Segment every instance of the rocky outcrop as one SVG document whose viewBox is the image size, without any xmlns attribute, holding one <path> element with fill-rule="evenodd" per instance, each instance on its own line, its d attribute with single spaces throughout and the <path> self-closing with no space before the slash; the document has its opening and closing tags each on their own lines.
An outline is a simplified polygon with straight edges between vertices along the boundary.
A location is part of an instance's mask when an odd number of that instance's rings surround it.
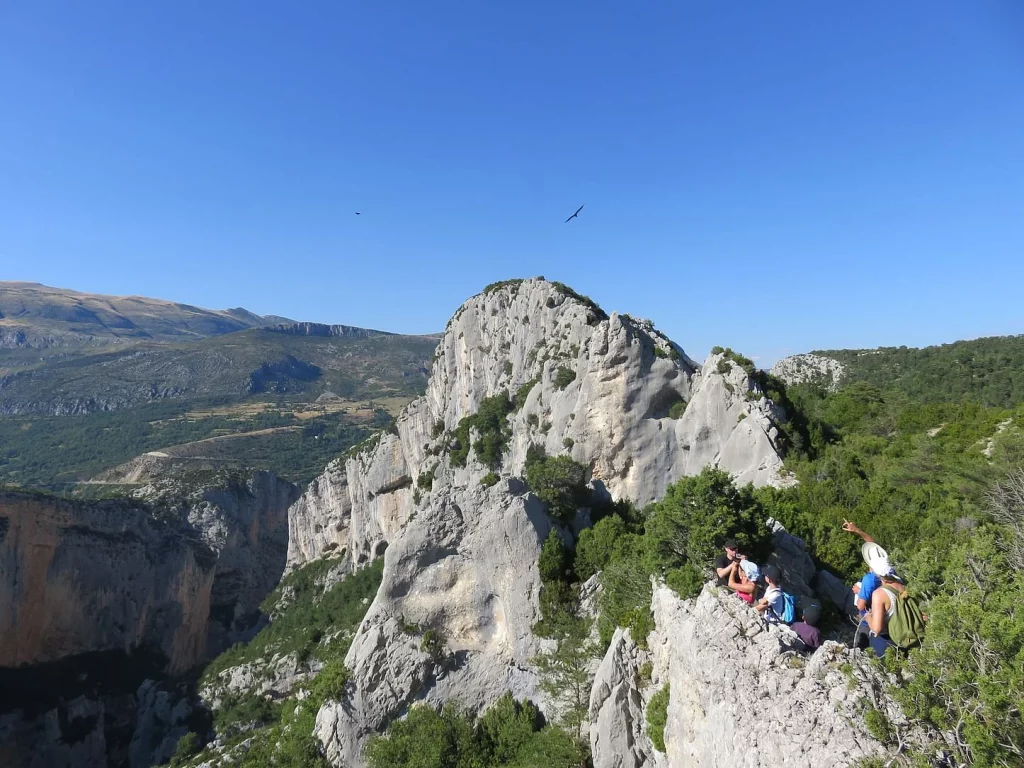
<svg viewBox="0 0 1024 768">
<path fill-rule="evenodd" d="M 658 630 L 651 635 L 655 682 L 671 685 L 665 738 L 667 766 L 723 766 L 740 764 L 754 768 L 782 765 L 848 766 L 885 751 L 863 725 L 863 711 L 868 706 L 881 710 L 892 723 L 905 723 L 900 711 L 880 693 L 883 683 L 862 653 L 829 641 L 809 656 L 794 632 L 783 626 L 767 627 L 756 612 L 724 590 L 708 585 L 695 600 L 683 601 L 665 586 L 655 590 L 652 606 Z"/>
<path fill-rule="evenodd" d="M 73 502 L 49 497 L 7 492 L 0 495 L 0 604 L 10 607 L 0 613 L 0 666 L 14 666 L 55 660 L 66 656 L 100 650 L 129 650 L 144 645 L 165 655 L 170 671 L 184 671 L 203 659 L 216 557 L 205 544 L 171 524 L 154 519 L 146 508 L 119 502 Z"/>
<path fill-rule="evenodd" d="M 396 335 L 386 332 L 345 325 L 333 324 L 334 325 L 310 322 L 295 322 L 297 323 L 279 324 L 270 326 L 266 329 L 276 333 L 295 335 L 326 337 L 353 338 L 366 338 L 379 335 Z"/>
<path fill-rule="evenodd" d="M 651 697 L 659 689 L 648 677 L 644 680 L 644 670 L 649 675 L 651 667 L 651 652 L 637 648 L 628 629 L 618 628 L 598 669 L 592 686 L 589 709 L 590 739 L 594 768 L 640 768 L 644 766 L 660 766 L 664 764 L 664 756 L 656 750 L 645 730 L 645 708 Z"/>
<path fill-rule="evenodd" d="M 39 663 L 93 651 L 147 648 L 166 656 L 168 672 L 183 672 L 201 661 L 210 649 L 223 648 L 256 622 L 261 601 L 279 581 L 286 558 L 287 510 L 299 494 L 296 487 L 266 472 L 257 472 L 232 482 L 188 483 L 174 478 L 136 492 L 138 502 L 76 502 L 25 493 L 0 494 L 0 600 L 11 608 L 0 616 L 0 667 Z"/>
<path fill-rule="evenodd" d="M 595 494 L 646 504 L 660 497 L 671 482 L 713 464 L 733 473 L 741 483 L 780 484 L 781 459 L 775 444 L 783 416 L 742 368 L 715 354 L 700 367 L 648 322 L 606 313 L 561 285 L 535 278 L 493 286 L 466 302 L 450 321 L 439 344 L 425 396 L 409 405 L 397 421 L 397 434 L 383 434 L 343 463 L 334 463 L 290 510 L 289 568 L 342 549 L 356 567 L 386 550 L 383 583 L 345 658 L 353 679 L 344 701 L 327 703 L 318 714 L 317 731 L 335 765 L 359 765 L 364 737 L 385 726 L 415 700 L 440 701 L 455 699 L 472 708 L 484 707 L 506 690 L 540 701 L 530 660 L 541 645 L 530 629 L 539 616 L 537 560 L 543 540 L 555 526 L 520 480 L 530 445 L 542 445 L 549 454 L 567 453 L 586 468 Z M 476 413 L 484 399 L 504 392 L 516 398 L 506 452 L 489 488 L 480 483 L 491 468 L 480 465 L 472 450 L 465 466 L 453 466 L 448 456 L 461 420 Z"/>
<path fill-rule="evenodd" d="M 845 366 L 837 360 L 827 357 L 810 353 L 790 356 L 776 362 L 769 372 L 789 385 L 808 383 L 820 385 L 832 390 L 837 388 L 845 373 Z"/>
<path fill-rule="evenodd" d="M 136 491 L 133 495 L 161 509 L 164 514 L 186 522 L 216 555 L 215 575 L 210 594 L 210 612 L 208 654 L 213 655 L 234 642 L 258 620 L 260 603 L 275 587 L 284 571 L 287 549 L 288 509 L 299 497 L 298 487 L 264 470 L 249 473 L 201 472 L 187 479 L 171 476 Z"/>
</svg>

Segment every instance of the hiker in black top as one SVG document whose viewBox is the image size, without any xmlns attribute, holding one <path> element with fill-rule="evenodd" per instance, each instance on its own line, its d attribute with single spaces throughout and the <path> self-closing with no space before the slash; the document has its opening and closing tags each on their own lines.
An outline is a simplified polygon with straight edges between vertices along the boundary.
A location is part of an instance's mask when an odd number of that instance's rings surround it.
<svg viewBox="0 0 1024 768">
<path fill-rule="evenodd" d="M 724 554 L 720 555 L 716 558 L 715 565 L 718 586 L 728 586 L 729 575 L 734 562 L 742 561 L 746 557 L 740 553 L 736 539 L 728 539 L 724 545 Z"/>
</svg>

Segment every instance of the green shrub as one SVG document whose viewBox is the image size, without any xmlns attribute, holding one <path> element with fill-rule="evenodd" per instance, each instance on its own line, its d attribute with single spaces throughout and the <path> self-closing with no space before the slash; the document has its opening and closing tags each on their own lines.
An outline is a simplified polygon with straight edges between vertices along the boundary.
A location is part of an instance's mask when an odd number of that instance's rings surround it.
<svg viewBox="0 0 1024 768">
<path fill-rule="evenodd" d="M 417 477 L 416 486 L 418 488 L 428 492 L 432 489 L 432 485 L 434 478 L 434 470 L 422 473 Z"/>
<path fill-rule="evenodd" d="M 527 425 L 536 429 L 539 425 L 539 419 L 538 415 L 534 413 L 527 414 L 526 421 Z"/>
<path fill-rule="evenodd" d="M 241 694 L 228 694 L 223 697 L 221 705 L 214 713 L 214 725 L 218 735 L 230 735 L 253 724 L 258 727 L 276 723 L 280 718 L 280 705 L 261 695 L 248 693 Z"/>
<path fill-rule="evenodd" d="M 699 569 L 708 566 L 727 538 L 735 538 L 754 555 L 765 555 L 769 540 L 763 510 L 751 486 L 736 488 L 729 473 L 713 468 L 705 468 L 699 475 L 684 478 L 669 487 L 664 498 L 648 508 L 645 535 L 647 565 L 652 571 L 663 574 L 688 562 Z"/>
<path fill-rule="evenodd" d="M 664 753 L 666 748 L 665 746 L 664 733 L 667 722 L 667 712 L 670 696 L 670 689 L 667 685 L 653 695 L 648 704 L 646 715 L 647 725 L 646 732 L 657 750 Z"/>
<path fill-rule="evenodd" d="M 658 346 L 656 344 L 653 348 L 653 353 L 656 358 L 660 358 L 664 359 L 669 357 L 669 353 L 664 350 Z"/>
<path fill-rule="evenodd" d="M 554 384 L 557 389 L 563 390 L 576 379 L 576 372 L 571 368 L 563 365 L 558 367 L 554 380 Z"/>
<path fill-rule="evenodd" d="M 668 413 L 668 417 L 672 419 L 681 419 L 687 407 L 687 402 L 684 400 L 679 400 L 671 406 Z"/>
<path fill-rule="evenodd" d="M 478 460 L 485 466 L 493 470 L 500 466 L 503 453 L 511 436 L 511 426 L 506 418 L 513 410 L 513 404 L 504 390 L 496 395 L 483 399 L 476 413 L 461 419 L 454 433 L 454 446 L 450 448 L 450 461 L 453 466 L 464 467 L 469 455 L 472 430 L 476 430 L 477 440 L 471 444 Z"/>
<path fill-rule="evenodd" d="M 730 373 L 732 369 L 732 363 L 728 358 L 723 358 L 717 363 L 716 369 L 719 374 L 726 375 Z"/>
<path fill-rule="evenodd" d="M 369 599 L 375 595 L 382 578 L 383 558 L 379 558 L 370 565 L 348 576 L 323 593 L 320 581 L 331 568 L 337 565 L 337 560 L 315 561 L 288 575 L 262 605 L 264 612 L 273 614 L 273 620 L 247 644 L 236 644 L 208 664 L 201 677 L 203 683 L 213 682 L 219 673 L 231 667 L 263 658 L 269 659 L 276 653 L 285 654 L 295 652 L 308 658 L 312 655 L 324 661 L 345 655 L 350 641 L 349 636 L 358 626 L 369 607 Z M 278 612 L 276 608 L 286 588 L 293 597 L 285 609 Z M 324 645 L 320 638 L 340 631 L 343 635 L 329 645 Z"/>
<path fill-rule="evenodd" d="M 431 431 L 431 437 L 434 439 L 438 438 L 445 430 L 445 424 L 444 419 L 438 419 L 434 424 Z"/>
<path fill-rule="evenodd" d="M 495 472 L 491 471 L 482 477 L 480 481 L 480 485 L 484 487 L 490 487 L 496 484 L 500 480 L 500 476 Z"/>
<path fill-rule="evenodd" d="M 563 447 L 571 452 L 575 444 L 573 439 L 569 437 L 563 438 Z"/>
<path fill-rule="evenodd" d="M 201 751 L 202 745 L 197 734 L 193 732 L 189 732 L 179 739 L 174 753 L 169 764 L 171 768 L 179 768 L 184 765 L 193 757 Z"/>
<path fill-rule="evenodd" d="M 526 482 L 530 490 L 547 506 L 549 514 L 565 522 L 571 521 L 579 507 L 587 504 L 589 493 L 586 484 L 587 467 L 574 461 L 568 456 L 548 457 L 541 446 L 532 445 L 528 450 L 525 468 Z"/>
<path fill-rule="evenodd" d="M 683 600 L 697 596 L 700 592 L 707 576 L 704 570 L 692 563 L 686 562 L 682 566 L 669 570 L 665 576 L 666 585 L 673 589 Z"/>
<path fill-rule="evenodd" d="M 351 677 L 341 658 L 335 658 L 326 663 L 313 681 L 310 689 L 313 697 L 313 701 L 319 704 L 332 700 L 337 701 L 343 698 L 345 687 Z"/>
<path fill-rule="evenodd" d="M 504 364 L 503 370 L 506 376 L 511 376 L 513 372 L 513 365 L 511 361 L 507 360 Z"/>
<path fill-rule="evenodd" d="M 579 579 L 584 581 L 594 574 L 602 570 L 614 559 L 624 559 L 637 555 L 640 550 L 640 539 L 628 531 L 627 523 L 617 515 L 612 515 L 599 520 L 593 527 L 580 532 L 575 552 L 574 569 Z"/>
</svg>

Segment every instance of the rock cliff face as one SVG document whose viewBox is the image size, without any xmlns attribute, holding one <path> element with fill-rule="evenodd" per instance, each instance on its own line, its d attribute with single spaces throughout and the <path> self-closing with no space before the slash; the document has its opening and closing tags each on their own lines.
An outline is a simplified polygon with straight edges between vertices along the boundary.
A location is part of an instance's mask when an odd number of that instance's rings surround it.
<svg viewBox="0 0 1024 768">
<path fill-rule="evenodd" d="M 715 354 L 700 367 L 649 323 L 604 311 L 560 285 L 536 279 L 497 285 L 466 302 L 448 324 L 437 350 L 425 396 L 411 404 L 398 419 L 397 434 L 386 434 L 343 463 L 333 464 L 290 511 L 289 568 L 342 549 L 356 567 L 386 549 L 383 582 L 345 661 L 352 673 L 351 696 L 323 706 L 317 719 L 318 734 L 335 764 L 358 765 L 364 736 L 390 723 L 414 700 L 438 701 L 455 698 L 472 707 L 486 706 L 505 689 L 536 699 L 536 676 L 529 663 L 540 647 L 530 628 L 539 617 L 537 560 L 542 542 L 554 525 L 541 505 L 520 482 L 530 444 L 541 444 L 549 454 L 567 453 L 587 467 L 594 491 L 642 505 L 659 498 L 671 482 L 713 464 L 757 485 L 782 483 L 776 440 L 782 415 L 741 369 Z M 476 413 L 484 399 L 504 391 L 515 396 L 517 407 L 509 417 L 510 438 L 493 486 L 480 484 L 487 472 L 471 450 L 465 467 L 453 466 L 447 454 L 460 421 Z M 419 635 L 428 630 L 441 641 L 441 650 L 426 651 Z"/>
<path fill-rule="evenodd" d="M 146 648 L 166 656 L 169 673 L 183 672 L 200 662 L 208 652 L 227 645 L 256 620 L 260 601 L 276 584 L 285 566 L 288 506 L 299 496 L 296 487 L 262 471 L 229 484 L 195 485 L 174 478 L 136 492 L 140 502 L 75 502 L 14 492 L 0 495 L 0 601 L 12 607 L 0 617 L 0 668 L 43 662 L 95 651 Z"/>
<path fill-rule="evenodd" d="M 784 765 L 821 766 L 851 766 L 866 758 L 885 754 L 885 749 L 864 727 L 864 711 L 870 707 L 882 711 L 893 725 L 907 726 L 899 710 L 881 692 L 883 680 L 863 655 L 832 641 L 810 654 L 789 627 L 767 626 L 751 608 L 723 589 L 707 585 L 697 599 L 683 601 L 664 585 L 655 589 L 652 606 L 657 628 L 648 638 L 650 651 L 639 651 L 623 629 L 618 631 L 597 673 L 591 696 L 591 741 L 595 768 L 681 768 L 685 766 L 746 766 L 756 768 Z M 669 686 L 664 754 L 655 750 L 647 735 L 645 713 L 653 692 Z M 652 679 L 645 685 L 640 679 L 639 668 L 649 662 Z"/>
<path fill-rule="evenodd" d="M 210 595 L 210 610 L 208 655 L 216 654 L 232 643 L 257 620 L 261 601 L 276 586 L 283 572 L 286 558 L 288 508 L 299 496 L 298 487 L 265 471 L 258 471 L 245 475 L 216 472 L 200 472 L 197 479 L 187 482 L 175 477 L 165 478 L 135 492 L 135 496 L 166 510 L 171 516 L 185 521 L 216 555 L 215 575 Z"/>
<path fill-rule="evenodd" d="M 216 557 L 202 542 L 189 539 L 173 526 L 153 519 L 147 510 L 116 502 L 80 503 L 6 492 L 0 498 L 0 604 L 10 607 L 0 614 L 0 666 L 8 667 L 55 660 L 66 656 L 100 650 L 130 650 L 141 645 L 157 650 L 167 657 L 170 671 L 185 671 L 203 657 Z"/>
</svg>

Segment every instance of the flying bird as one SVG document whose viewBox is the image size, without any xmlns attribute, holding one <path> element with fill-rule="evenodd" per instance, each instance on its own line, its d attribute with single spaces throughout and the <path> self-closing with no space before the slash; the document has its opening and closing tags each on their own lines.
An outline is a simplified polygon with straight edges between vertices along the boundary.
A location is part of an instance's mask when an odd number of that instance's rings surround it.
<svg viewBox="0 0 1024 768">
<path fill-rule="evenodd" d="M 579 213 L 583 209 L 584 205 L 581 205 L 571 216 L 566 219 L 564 223 L 568 223 L 570 221 L 574 218 L 577 218 Z"/>
<path fill-rule="evenodd" d="M 356 213 L 355 211 L 355 215 L 361 215 L 361 212 L 357 211 Z"/>
</svg>

